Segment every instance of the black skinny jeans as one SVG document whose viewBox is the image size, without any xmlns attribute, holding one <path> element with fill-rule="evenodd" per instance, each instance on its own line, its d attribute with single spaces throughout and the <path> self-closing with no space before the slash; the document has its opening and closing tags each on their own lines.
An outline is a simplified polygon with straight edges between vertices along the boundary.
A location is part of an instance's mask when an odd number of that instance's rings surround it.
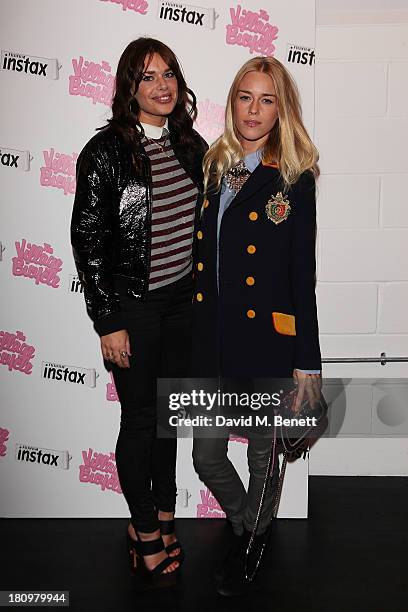
<svg viewBox="0 0 408 612">
<path fill-rule="evenodd" d="M 121 305 L 130 339 L 131 353 L 129 369 L 121 369 L 114 364 L 113 373 L 116 387 L 121 404 L 121 423 L 116 448 L 116 461 L 120 483 L 131 514 L 131 522 L 136 530 L 150 533 L 159 528 L 158 511 L 175 512 L 176 486 L 175 472 L 177 439 L 156 438 L 156 378 L 161 377 L 185 377 L 189 366 L 191 350 L 191 321 L 192 281 L 190 273 L 175 282 L 149 292 L 145 302 L 140 302 L 130 297 L 121 297 Z"/>
</svg>

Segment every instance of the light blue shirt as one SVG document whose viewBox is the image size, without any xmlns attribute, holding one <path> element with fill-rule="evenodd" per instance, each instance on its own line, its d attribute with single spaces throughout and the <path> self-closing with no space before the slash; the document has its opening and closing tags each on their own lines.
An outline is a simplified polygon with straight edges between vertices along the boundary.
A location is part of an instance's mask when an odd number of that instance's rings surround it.
<svg viewBox="0 0 408 612">
<path fill-rule="evenodd" d="M 219 237 L 221 224 L 224 213 L 236 195 L 236 191 L 229 188 L 224 177 L 221 186 L 220 203 L 217 221 L 217 288 L 219 285 Z M 243 160 L 247 168 L 251 173 L 254 171 L 261 161 L 261 149 L 258 150 L 245 156 Z M 302 370 L 298 370 L 308 374 L 320 374 L 321 370 Z"/>
</svg>

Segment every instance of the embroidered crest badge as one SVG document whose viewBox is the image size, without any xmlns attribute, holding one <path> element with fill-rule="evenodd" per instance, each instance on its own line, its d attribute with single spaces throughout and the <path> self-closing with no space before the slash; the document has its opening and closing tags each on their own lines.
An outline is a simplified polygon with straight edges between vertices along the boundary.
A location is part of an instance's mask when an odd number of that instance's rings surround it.
<svg viewBox="0 0 408 612">
<path fill-rule="evenodd" d="M 277 194 L 269 199 L 267 204 L 265 208 L 268 219 L 272 221 L 277 225 L 288 218 L 291 208 L 288 198 L 279 191 Z"/>
</svg>

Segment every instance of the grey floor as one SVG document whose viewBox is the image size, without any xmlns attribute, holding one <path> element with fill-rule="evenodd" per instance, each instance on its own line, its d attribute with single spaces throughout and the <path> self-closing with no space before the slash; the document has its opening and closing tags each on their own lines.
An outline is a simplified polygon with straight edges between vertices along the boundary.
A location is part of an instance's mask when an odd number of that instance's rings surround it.
<svg viewBox="0 0 408 612">
<path fill-rule="evenodd" d="M 123 611 L 215 612 L 221 610 L 238 612 L 242 610 L 292 612 L 408 612 L 408 479 L 397 477 L 310 477 L 310 517 L 306 520 L 276 520 L 270 544 L 256 582 L 247 596 L 236 599 L 224 599 L 215 593 L 213 569 L 228 546 L 230 534 L 222 519 L 185 519 L 177 521 L 177 530 L 186 552 L 186 561 L 178 584 L 175 588 L 144 592 L 129 570 L 125 541 L 127 520 L 1 519 L 0 528 L 2 569 L 0 575 L 1 589 L 57 589 L 70 591 L 71 610 L 88 612 Z"/>
</svg>

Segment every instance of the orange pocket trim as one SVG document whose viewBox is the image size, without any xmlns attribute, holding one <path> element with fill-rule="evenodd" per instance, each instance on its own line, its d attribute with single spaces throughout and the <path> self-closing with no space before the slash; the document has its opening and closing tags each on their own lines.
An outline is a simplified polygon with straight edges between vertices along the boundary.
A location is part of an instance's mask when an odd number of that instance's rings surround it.
<svg viewBox="0 0 408 612">
<path fill-rule="evenodd" d="M 280 334 L 292 336 L 296 336 L 295 317 L 294 315 L 284 314 L 286 313 L 273 312 L 272 317 L 273 325 L 276 332 Z"/>
</svg>

